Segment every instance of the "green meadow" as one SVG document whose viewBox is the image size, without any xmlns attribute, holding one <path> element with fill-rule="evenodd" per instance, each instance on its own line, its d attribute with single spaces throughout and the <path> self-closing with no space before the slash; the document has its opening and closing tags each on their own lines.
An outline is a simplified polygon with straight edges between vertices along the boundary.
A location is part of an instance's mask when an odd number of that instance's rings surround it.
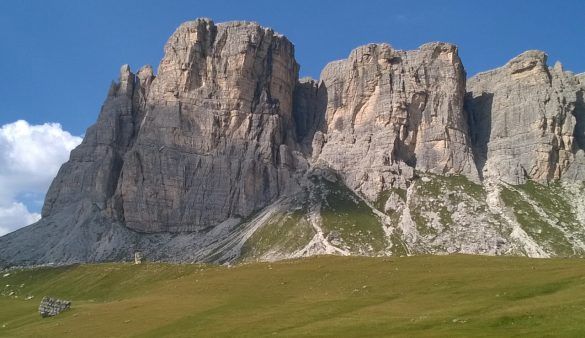
<svg viewBox="0 0 585 338">
<path fill-rule="evenodd" d="M 548 336 L 585 336 L 585 261 L 578 259 L 532 259 L 517 257 L 495 257 L 455 255 L 378 258 L 325 256 L 268 263 L 248 263 L 229 267 L 223 266 L 188 264 L 94 264 L 2 272 L 0 279 L 0 337 L 259 337 L 266 336 L 299 337 L 316 336 L 339 337 L 380 337 L 387 336 L 458 337 L 481 336 L 505 337 Z M 72 309 L 52 318 L 41 318 L 36 308 L 44 295 L 72 300 Z"/>
</svg>

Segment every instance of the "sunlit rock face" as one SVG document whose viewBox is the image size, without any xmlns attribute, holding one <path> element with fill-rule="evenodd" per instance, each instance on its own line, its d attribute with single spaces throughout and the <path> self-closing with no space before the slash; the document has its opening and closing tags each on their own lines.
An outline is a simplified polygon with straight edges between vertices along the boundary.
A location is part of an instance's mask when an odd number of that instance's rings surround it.
<svg viewBox="0 0 585 338">
<path fill-rule="evenodd" d="M 512 184 L 519 184 L 531 179 L 542 183 L 563 178 L 574 180 L 581 180 L 585 179 L 584 140 L 585 109 L 583 103 L 583 83 L 570 72 L 564 71 L 560 63 L 551 68 L 546 65 L 546 53 L 538 51 L 528 51 L 509 61 L 504 67 L 473 76 L 467 83 L 468 96 L 467 105 L 471 115 L 471 128 L 479 169 L 485 176 L 497 178 Z"/>
<path fill-rule="evenodd" d="M 17 264 L 97 262 L 130 259 L 138 251 L 148 260 L 225 262 L 246 259 L 270 260 L 319 254 L 395 255 L 452 253 L 525 255 L 533 257 L 585 255 L 585 102 L 585 74 L 575 75 L 562 69 L 562 65 L 547 66 L 544 52 L 527 51 L 500 68 L 467 79 L 456 45 L 434 42 L 410 51 L 397 50 L 386 44 L 370 44 L 354 49 L 346 59 L 327 64 L 319 80 L 299 79 L 293 44 L 286 37 L 252 22 L 215 23 L 205 18 L 182 24 L 168 40 L 157 73 L 148 65 L 133 73 L 127 65 L 121 67 L 118 81 L 112 84 L 97 120 L 60 170 L 47 193 L 41 221 L 0 238 L 0 267 Z"/>
<path fill-rule="evenodd" d="M 294 126 L 292 116 L 292 99 L 299 69 L 294 59 L 294 47 L 287 39 L 271 30 L 250 22 L 233 22 L 216 25 L 206 18 L 182 24 L 169 39 L 156 78 L 150 68 L 141 69 L 136 76 L 126 66 L 122 68 L 119 83 L 113 85 L 97 123 L 89 130 L 84 142 L 65 166 L 48 195 L 43 215 L 48 216 L 61 206 L 85 198 L 97 202 L 114 217 L 133 229 L 146 232 L 167 231 L 188 231 L 215 225 L 231 217 L 244 217 L 267 205 L 288 189 L 291 173 L 295 166 L 291 151 L 294 146 Z"/>
<path fill-rule="evenodd" d="M 150 85 L 146 99 L 144 116 L 133 146 L 126 154 L 113 204 L 128 227 L 142 231 L 186 231 L 215 225 L 230 217 L 245 217 L 272 202 L 289 188 L 291 172 L 295 167 L 291 152 L 294 140 L 294 127 L 292 117 L 292 99 L 299 69 L 294 59 L 293 46 L 286 38 L 270 30 L 249 22 L 234 22 L 216 25 L 207 19 L 182 24 L 169 40 L 157 76 Z"/>
<path fill-rule="evenodd" d="M 353 50 L 348 59 L 327 64 L 321 75 L 323 96 L 327 98 L 323 126 L 313 140 L 313 161 L 325 163 L 343 176 L 347 185 L 373 200 L 380 192 L 393 187 L 405 188 L 408 181 L 412 178 L 414 170 L 425 171 L 441 174 L 462 174 L 477 180 L 477 174 L 470 146 L 467 120 L 463 108 L 465 92 L 465 72 L 454 45 L 443 43 L 430 43 L 412 51 L 396 50 L 385 44 L 371 44 Z"/>
</svg>

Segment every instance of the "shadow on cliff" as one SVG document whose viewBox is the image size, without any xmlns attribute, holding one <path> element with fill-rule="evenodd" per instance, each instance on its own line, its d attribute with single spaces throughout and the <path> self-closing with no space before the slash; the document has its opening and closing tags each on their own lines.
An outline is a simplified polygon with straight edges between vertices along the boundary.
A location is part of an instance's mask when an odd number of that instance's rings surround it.
<svg viewBox="0 0 585 338">
<path fill-rule="evenodd" d="M 313 141 L 317 132 L 327 133 L 326 112 L 328 97 L 328 89 L 323 81 L 318 82 L 313 80 L 302 80 L 297 83 L 294 91 L 293 108 L 293 117 L 295 125 L 296 142 L 300 145 L 302 152 L 310 156 L 313 154 Z"/>
<path fill-rule="evenodd" d="M 575 141 L 573 149 L 573 154 L 580 150 L 585 150 L 585 98 L 584 100 L 585 92 L 580 90 L 577 94 L 576 106 L 573 113 L 575 117 L 576 122 L 574 130 Z"/>
<path fill-rule="evenodd" d="M 474 159 L 480 179 L 483 180 L 483 172 L 487 159 L 488 143 L 491 135 L 492 123 L 493 93 L 488 93 L 484 92 L 478 96 L 474 96 L 472 92 L 466 93 L 464 108 L 468 115 L 468 123 Z"/>
</svg>

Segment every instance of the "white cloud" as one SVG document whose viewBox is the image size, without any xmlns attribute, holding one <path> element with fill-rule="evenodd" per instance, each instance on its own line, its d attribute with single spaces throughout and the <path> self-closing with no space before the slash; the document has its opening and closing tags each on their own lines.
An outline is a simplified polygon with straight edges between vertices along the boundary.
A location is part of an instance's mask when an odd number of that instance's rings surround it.
<svg viewBox="0 0 585 338">
<path fill-rule="evenodd" d="M 28 225 L 37 221 L 42 217 L 39 213 L 31 213 L 23 203 L 17 202 L 13 202 L 12 205 L 0 206 L 0 237 L 18 228 Z"/>
<path fill-rule="evenodd" d="M 22 119 L 13 123 L 6 124 L 0 127 L 0 236 L 4 234 L 34 222 L 40 218 L 39 213 L 28 211 L 32 203 L 40 203 L 62 163 L 68 160 L 70 151 L 78 145 L 82 139 L 63 130 L 59 123 L 46 123 L 42 125 L 31 125 Z"/>
</svg>

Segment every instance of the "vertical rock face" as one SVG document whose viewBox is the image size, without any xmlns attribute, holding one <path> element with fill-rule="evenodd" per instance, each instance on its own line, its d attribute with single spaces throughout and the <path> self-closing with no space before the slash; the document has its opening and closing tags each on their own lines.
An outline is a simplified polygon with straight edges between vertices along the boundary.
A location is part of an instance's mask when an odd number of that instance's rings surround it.
<svg viewBox="0 0 585 338">
<path fill-rule="evenodd" d="M 321 254 L 393 255 L 443 253 L 519 254 L 537 257 L 585 255 L 585 168 L 585 74 L 573 75 L 558 64 L 549 69 L 544 52 L 528 51 L 500 68 L 475 76 L 468 81 L 455 45 L 433 42 L 411 51 L 399 51 L 385 44 L 372 44 L 356 48 L 347 59 L 327 64 L 319 80 L 299 79 L 293 44 L 280 34 L 251 22 L 214 23 L 207 18 L 183 23 L 169 39 L 156 76 L 149 65 L 134 74 L 124 65 L 117 83 L 112 84 L 96 124 L 89 128 L 81 145 L 73 151 L 48 190 L 41 221 L 0 238 L 0 267 L 23 264 L 92 262 L 130 259 L 138 251 L 151 261 L 202 261 L 221 262 L 247 258 L 274 259 Z M 535 184 L 560 180 L 547 186 Z"/>
<path fill-rule="evenodd" d="M 253 23 L 237 22 L 215 25 L 210 20 L 199 20 L 182 24 L 168 41 L 157 77 L 152 83 L 146 102 L 146 114 L 134 146 L 126 155 L 116 197 L 117 208 L 128 227 L 142 231 L 182 231 L 215 225 L 230 217 L 244 217 L 275 200 L 287 188 L 292 167 L 290 146 L 293 139 L 292 124 L 292 95 L 297 79 L 298 68 L 293 55 L 293 45 L 284 37 Z"/>
<path fill-rule="evenodd" d="M 194 230 L 218 224 L 230 217 L 245 217 L 268 204 L 289 188 L 289 181 L 294 164 L 291 149 L 294 139 L 292 100 L 298 72 L 292 44 L 284 37 L 255 23 L 237 22 L 216 25 L 206 18 L 182 24 L 168 41 L 156 79 L 150 66 L 140 70 L 136 77 L 125 65 L 121 70 L 119 83 L 112 86 L 97 123 L 89 129 L 82 145 L 72 152 L 70 161 L 64 165 L 47 195 L 43 215 L 47 216 L 69 204 L 85 199 L 97 204 L 132 229 L 149 232 Z"/>
<path fill-rule="evenodd" d="M 349 186 L 373 200 L 382 191 L 395 186 L 405 188 L 405 181 L 412 177 L 414 169 L 445 174 L 464 174 L 474 178 L 476 174 L 468 137 L 468 125 L 463 112 L 463 103 L 465 92 L 465 73 L 455 46 L 443 43 L 430 43 L 412 51 L 395 50 L 386 44 L 372 44 L 354 49 L 347 60 L 333 62 L 326 66 L 321 76 L 327 101 L 324 113 L 325 121 L 323 127 L 313 139 L 313 159 L 317 162 L 323 162 L 341 173 Z"/>
<path fill-rule="evenodd" d="M 546 65 L 546 54 L 539 51 L 528 51 L 513 59 L 501 68 L 476 75 L 468 81 L 467 107 L 470 112 L 471 128 L 479 168 L 486 176 L 495 177 L 512 184 L 521 184 L 528 178 L 541 182 L 545 182 L 565 177 L 580 180 L 584 179 L 583 162 L 583 122 L 585 115 L 582 84 L 572 73 L 563 71 L 559 62 L 552 69 Z"/>
<path fill-rule="evenodd" d="M 322 132 L 325 125 L 325 112 L 327 108 L 327 89 L 322 81 L 316 81 L 309 78 L 305 78 L 300 80 L 296 87 L 294 92 L 293 111 L 297 141 L 300 148 L 309 158 L 313 152 L 313 141 L 318 131 L 317 137 L 323 136 Z"/>
<path fill-rule="evenodd" d="M 70 160 L 61 167 L 59 173 L 52 183 L 46 197 L 42 213 L 44 218 L 64 209 L 69 206 L 80 201 L 88 201 L 95 204 L 103 210 L 115 191 L 125 152 L 131 147 L 139 127 L 147 88 L 154 77 L 150 67 L 146 67 L 140 71 L 138 78 L 131 72 L 128 66 L 124 65 L 120 71 L 119 82 L 112 84 L 96 124 L 90 127 L 87 131 L 82 144 L 71 152 Z"/>
</svg>

